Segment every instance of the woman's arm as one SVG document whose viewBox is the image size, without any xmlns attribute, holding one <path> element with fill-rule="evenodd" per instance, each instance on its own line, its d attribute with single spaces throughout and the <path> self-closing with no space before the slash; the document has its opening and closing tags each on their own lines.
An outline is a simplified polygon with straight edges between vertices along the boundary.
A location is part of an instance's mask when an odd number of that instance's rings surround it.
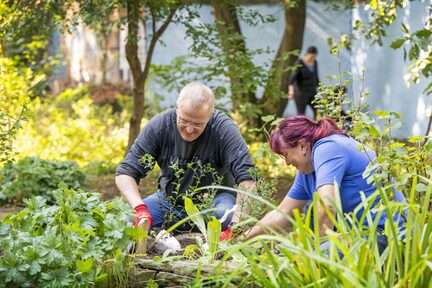
<svg viewBox="0 0 432 288">
<path fill-rule="evenodd" d="M 285 197 L 283 201 L 279 204 L 278 208 L 270 212 L 263 217 L 252 229 L 247 235 L 245 239 L 246 240 L 265 233 L 266 232 L 270 232 L 271 230 L 288 231 L 289 229 L 289 222 L 285 215 L 287 214 L 292 217 L 294 209 L 302 210 L 308 201 L 306 200 L 299 200 L 288 197 Z"/>
<path fill-rule="evenodd" d="M 318 193 L 323 203 L 329 210 L 334 216 L 336 212 L 333 206 L 335 202 L 335 198 L 334 185 L 327 184 L 321 186 L 317 189 L 317 193 Z M 331 219 L 325 211 L 324 206 L 318 201 L 318 208 L 317 215 L 313 215 L 316 216 L 318 220 L 319 226 L 319 232 L 320 236 L 324 236 L 327 229 L 333 230 L 334 224 Z"/>
</svg>

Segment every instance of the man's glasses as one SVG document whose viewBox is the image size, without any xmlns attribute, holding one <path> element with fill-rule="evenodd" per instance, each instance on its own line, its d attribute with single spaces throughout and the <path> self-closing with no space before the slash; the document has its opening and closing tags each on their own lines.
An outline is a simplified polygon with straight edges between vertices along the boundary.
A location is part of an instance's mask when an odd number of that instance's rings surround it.
<svg viewBox="0 0 432 288">
<path fill-rule="evenodd" d="M 192 127 L 196 129 L 202 129 L 208 123 L 194 123 L 186 120 L 181 117 L 182 116 L 177 115 L 178 119 L 178 124 L 184 127 L 188 127 L 186 126 Z"/>
</svg>

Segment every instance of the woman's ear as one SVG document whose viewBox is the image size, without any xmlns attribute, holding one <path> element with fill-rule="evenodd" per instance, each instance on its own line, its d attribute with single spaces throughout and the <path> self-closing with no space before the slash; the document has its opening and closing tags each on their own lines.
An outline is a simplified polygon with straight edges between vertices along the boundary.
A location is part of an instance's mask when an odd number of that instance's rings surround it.
<svg viewBox="0 0 432 288">
<path fill-rule="evenodd" d="M 301 151 L 305 154 L 310 146 L 308 142 L 304 139 L 300 139 L 298 143 L 300 145 Z"/>
</svg>

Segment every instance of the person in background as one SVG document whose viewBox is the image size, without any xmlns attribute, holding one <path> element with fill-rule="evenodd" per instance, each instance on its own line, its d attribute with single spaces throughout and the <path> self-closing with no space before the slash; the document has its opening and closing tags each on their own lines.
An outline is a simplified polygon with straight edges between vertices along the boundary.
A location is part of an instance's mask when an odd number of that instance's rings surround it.
<svg viewBox="0 0 432 288">
<path fill-rule="evenodd" d="M 307 105 L 310 105 L 313 111 L 315 118 L 316 116 L 316 108 L 312 102 L 317 92 L 319 84 L 318 68 L 318 64 L 316 59 L 318 51 L 315 46 L 310 46 L 305 54 L 302 59 L 298 59 L 296 63 L 298 67 L 294 72 L 290 80 L 288 91 L 288 99 L 295 99 L 296 106 L 297 110 L 297 114 L 304 115 L 306 110 Z"/>
<path fill-rule="evenodd" d="M 347 135 L 345 131 L 339 128 L 331 118 L 322 118 L 318 122 L 301 115 L 291 116 L 282 121 L 272 133 L 270 139 L 270 144 L 272 151 L 284 158 L 286 165 L 292 165 L 298 169 L 294 182 L 287 195 L 277 208 L 282 212 L 292 216 L 294 208 L 302 211 L 305 205 L 313 199 L 313 194 L 318 193 L 324 204 L 318 203 L 318 215 L 313 216 L 318 218 L 320 236 L 325 235 L 326 229 L 334 229 L 334 224 L 326 213 L 323 205 L 327 206 L 330 211 L 335 215 L 335 211 L 331 203 L 335 203 L 335 182 L 339 188 L 343 213 L 345 214 L 353 211 L 362 202 L 361 191 L 367 197 L 373 194 L 377 188 L 372 184 L 368 184 L 367 179 L 363 178 L 363 173 L 376 154 L 372 151 L 362 151 L 358 149 L 360 143 Z M 289 223 L 285 216 L 277 210 L 273 210 L 261 219 L 257 225 L 247 234 L 246 239 L 265 233 L 267 228 L 289 230 Z M 387 237 L 382 234 L 387 216 L 383 215 L 379 220 L 378 230 L 378 247 L 381 254 L 387 245 Z M 402 193 L 396 192 L 396 201 L 405 201 Z M 371 210 L 380 200 L 379 195 L 374 201 Z M 359 220 L 364 210 L 360 209 L 356 216 Z M 399 214 L 394 216 L 396 221 L 402 222 Z M 377 216 L 372 212 L 372 220 Z"/>
<path fill-rule="evenodd" d="M 256 186 L 250 169 L 254 166 L 246 144 L 233 120 L 224 113 L 214 108 L 215 102 L 213 91 L 202 83 L 193 82 L 188 84 L 181 90 L 176 103 L 176 108 L 169 109 L 157 115 L 149 121 L 142 130 L 127 154 L 124 160 L 117 169 L 115 181 L 119 190 L 130 206 L 134 208 L 136 212 L 135 227 L 145 220 L 149 225 L 145 228 L 160 227 L 166 220 L 165 214 L 174 212 L 175 217 L 169 225 L 173 224 L 187 217 L 184 207 L 184 201 L 183 196 L 189 187 L 197 185 L 196 172 L 197 167 L 209 164 L 223 179 L 222 185 L 231 187 L 236 184 L 244 189 L 251 190 Z M 220 220 L 227 210 L 231 210 L 242 195 L 224 191 L 217 191 L 212 204 L 215 209 L 214 215 Z M 160 176 L 158 182 L 158 191 L 143 200 L 138 189 L 139 181 L 147 175 L 154 165 L 155 161 L 160 166 Z M 229 224 L 239 220 L 235 210 L 221 223 L 223 232 L 229 233 Z M 210 175 L 202 175 L 199 180 L 199 187 L 213 184 L 214 178 Z M 177 165 L 178 169 L 184 169 L 181 177 L 177 178 L 173 165 Z M 149 163 L 141 160 L 150 158 L 155 160 Z"/>
</svg>

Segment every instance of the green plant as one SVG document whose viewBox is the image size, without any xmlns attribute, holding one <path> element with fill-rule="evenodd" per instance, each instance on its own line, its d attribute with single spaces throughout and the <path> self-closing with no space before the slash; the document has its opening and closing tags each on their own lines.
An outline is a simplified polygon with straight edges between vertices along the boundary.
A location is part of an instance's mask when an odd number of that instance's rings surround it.
<svg viewBox="0 0 432 288">
<path fill-rule="evenodd" d="M 365 176 L 373 170 L 374 179 L 369 180 L 375 181 L 381 185 L 392 185 L 398 190 L 405 191 L 409 191 L 413 182 L 414 176 L 422 176 L 428 179 L 432 176 L 432 141 L 428 141 L 423 137 L 410 137 L 405 141 L 399 141 L 392 136 L 393 130 L 401 128 L 400 113 L 383 111 L 373 111 L 371 114 L 361 113 L 362 120 L 355 123 L 353 131 L 353 135 L 364 144 L 363 149 L 367 150 L 372 149 L 376 152 L 377 156 L 365 172 Z M 418 192 L 426 192 L 425 182 L 422 179 L 421 183 L 416 183 Z"/>
<path fill-rule="evenodd" d="M 214 167 L 212 167 L 211 163 L 204 164 L 200 161 L 195 162 L 189 162 L 184 165 L 179 164 L 179 160 L 178 162 L 173 163 L 170 168 L 174 170 L 175 179 L 173 182 L 173 190 L 171 194 L 167 196 L 167 199 L 173 206 L 182 207 L 182 205 L 188 198 L 192 199 L 200 211 L 207 211 L 204 215 L 207 220 L 211 219 L 211 211 L 207 208 L 211 207 L 214 198 L 218 190 L 209 188 L 204 190 L 201 186 L 203 181 L 208 184 L 217 185 L 221 184 L 223 180 L 223 177 L 219 175 Z M 165 225 L 168 225 L 178 216 L 176 211 L 169 211 L 165 216 Z M 188 187 L 183 187 L 184 177 L 188 177 L 193 180 Z"/>
<path fill-rule="evenodd" d="M 316 106 L 320 115 L 338 120 L 339 127 L 344 125 L 348 117 L 351 121 L 349 127 L 351 136 L 358 140 L 362 144 L 359 148 L 370 154 L 371 163 L 363 175 L 368 175 L 373 171 L 374 178 L 369 178 L 369 181 L 376 181 L 380 186 L 392 185 L 395 189 L 403 191 L 411 188 L 412 179 L 418 175 L 428 178 L 432 175 L 432 142 L 426 137 L 409 137 L 405 140 L 401 139 L 395 139 L 394 134 L 396 130 L 402 128 L 401 114 L 396 112 L 388 111 L 377 111 L 365 112 L 367 106 L 364 101 L 368 96 L 362 89 L 357 96 L 353 94 L 350 100 L 344 91 L 340 87 L 349 85 L 351 81 L 346 81 L 341 84 L 329 85 L 321 85 L 316 101 Z M 418 183 L 417 191 L 426 192 L 425 183 Z M 342 75 L 328 77 L 333 81 L 341 83 Z M 341 112 L 345 105 L 351 108 L 347 109 L 346 116 L 341 116 Z M 376 152 L 376 157 L 370 151 Z M 358 101 L 353 101 L 353 99 L 358 99 Z"/>
<path fill-rule="evenodd" d="M 16 153 L 13 148 L 15 139 L 18 132 L 22 127 L 22 122 L 27 119 L 29 108 L 29 100 L 33 93 L 32 94 L 33 87 L 43 79 L 43 75 L 36 77 L 31 69 L 25 68 L 21 69 L 17 68 L 18 64 L 14 60 L 6 58 L 0 57 L 0 165 L 6 162 L 13 161 Z M 0 54 L 2 54 L 2 48 L 0 44 Z"/>
<path fill-rule="evenodd" d="M 209 262 L 213 262 L 218 251 L 219 245 L 219 240 L 221 232 L 221 224 L 217 218 L 213 217 L 208 222 L 206 227 L 205 221 L 203 217 L 203 211 L 200 211 L 194 204 L 190 198 L 185 198 L 185 210 L 189 217 L 193 222 L 197 226 L 204 237 L 206 242 L 202 242 L 201 238 L 197 238 L 197 243 L 199 248 L 201 252 L 202 258 L 208 260 Z"/>
<path fill-rule="evenodd" d="M 269 206 L 255 198 L 242 198 L 241 202 L 236 203 L 238 207 L 237 210 L 240 216 L 238 221 L 242 222 L 241 227 L 243 231 L 248 230 L 253 226 L 254 222 L 248 222 L 247 219 L 260 219 L 266 214 L 270 211 Z M 261 175 L 260 171 L 256 168 L 249 172 L 254 176 L 254 180 L 256 181 L 255 187 L 252 193 L 259 199 L 264 199 L 276 205 L 276 180 L 273 178 L 267 178 Z"/>
<path fill-rule="evenodd" d="M 99 194 L 69 189 L 64 186 L 54 192 L 54 205 L 49 205 L 41 195 L 25 200 L 27 207 L 17 214 L 8 214 L 1 222 L 0 245 L 1 249 L 0 266 L 1 287 L 87 287 L 91 286 L 104 287 L 115 287 L 124 286 L 128 279 L 129 257 L 123 252 L 131 241 L 136 241 L 145 237 L 144 232 L 138 228 L 128 227 L 127 222 L 133 215 L 131 208 L 122 200 L 118 198 L 108 202 L 102 202 Z"/>
<path fill-rule="evenodd" d="M 74 161 L 53 161 L 45 160 L 35 157 L 29 157 L 14 163 L 7 163 L 0 171 L 0 202 L 21 203 L 24 198 L 41 195 L 50 204 L 54 199 L 53 192 L 58 189 L 59 184 L 62 183 L 70 188 L 77 189 L 84 186 L 86 176 Z"/>
<path fill-rule="evenodd" d="M 113 114 L 110 105 L 101 106 L 95 105 L 89 96 L 87 86 L 75 89 L 67 89 L 55 98 L 35 99 L 29 105 L 33 113 L 29 116 L 29 120 L 23 126 L 22 133 L 18 133 L 14 148 L 21 158 L 35 156 L 51 160 L 75 160 L 81 168 L 88 167 L 95 172 L 104 171 L 103 167 L 95 167 L 96 163 L 103 163 L 104 166 L 111 167 L 118 164 L 123 158 L 127 135 L 127 112 Z"/>
<path fill-rule="evenodd" d="M 304 217 L 297 209 L 292 216 L 285 215 L 292 225 L 291 233 L 282 235 L 279 230 L 228 247 L 222 260 L 216 265 L 213 275 L 206 277 L 200 276 L 200 286 L 227 287 L 234 285 L 248 288 L 251 284 L 266 287 L 363 287 L 367 286 L 380 287 L 405 287 L 411 285 L 418 287 L 427 287 L 432 279 L 432 270 L 429 265 L 432 234 L 432 219 L 430 209 L 432 189 L 432 180 L 422 179 L 428 183 L 422 204 L 415 200 L 416 191 L 415 184 L 409 192 L 408 204 L 390 201 L 391 187 L 379 187 L 374 195 L 364 200 L 352 213 L 343 214 L 337 192 L 336 202 L 332 204 L 337 215 L 332 220 L 338 231 L 327 230 L 325 237 L 319 238 L 319 231 L 315 231 L 310 228 L 310 215 L 313 210 L 316 215 L 317 203 L 321 200 L 317 196 Z M 394 215 L 395 211 L 407 214 L 405 230 L 412 233 L 398 233 L 399 225 L 395 219 L 389 217 L 386 223 L 384 233 L 388 238 L 388 247 L 381 255 L 378 253 L 376 228 L 379 221 L 370 221 L 369 229 L 364 227 L 363 221 L 371 216 L 371 213 L 381 214 Z M 382 205 L 373 210 L 365 209 L 358 221 L 355 215 L 361 208 L 370 206 L 378 195 L 382 197 Z M 234 258 L 237 263 L 228 270 L 223 268 Z M 321 248 L 325 241 L 329 249 Z M 274 209 L 274 205 L 261 200 Z M 244 257 L 233 257 L 241 253 Z"/>
</svg>

